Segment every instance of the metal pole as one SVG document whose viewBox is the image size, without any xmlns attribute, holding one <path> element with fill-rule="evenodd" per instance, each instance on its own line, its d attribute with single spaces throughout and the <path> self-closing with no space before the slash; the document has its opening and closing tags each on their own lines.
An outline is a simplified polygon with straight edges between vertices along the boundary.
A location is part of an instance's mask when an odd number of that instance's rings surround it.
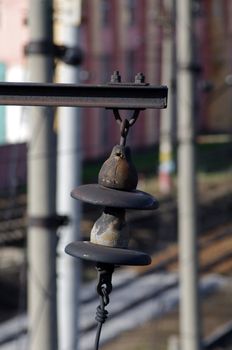
<svg viewBox="0 0 232 350">
<path fill-rule="evenodd" d="M 51 218 L 55 213 L 56 169 L 56 139 L 53 130 L 53 111 L 47 107 L 39 108 L 30 109 L 30 128 L 31 132 L 29 144 L 28 157 L 28 213 L 30 225 L 28 231 L 28 262 L 29 266 L 28 285 L 29 342 L 29 350 L 57 350 L 56 295 L 56 234 L 55 230 L 52 226 Z M 30 38 L 31 42 L 28 46 L 28 53 L 29 79 L 34 82 L 41 81 L 43 82 L 52 81 L 53 73 L 53 54 L 52 46 L 53 42 L 52 19 L 52 0 L 31 0 L 29 14 Z"/>
<path fill-rule="evenodd" d="M 194 66 L 193 33 L 193 0 L 177 0 L 177 65 L 178 69 L 177 82 L 177 90 L 178 142 L 178 194 L 179 248 L 180 274 L 180 338 L 182 350 L 200 350 L 200 325 L 199 310 L 198 279 L 197 272 L 198 268 L 197 249 L 197 225 L 196 202 L 195 148 L 194 101 Z"/>
<path fill-rule="evenodd" d="M 80 260 L 73 259 L 64 252 L 64 248 L 69 243 L 80 239 L 81 202 L 73 200 L 69 195 L 72 189 L 81 184 L 82 149 L 81 134 L 81 113 L 79 108 L 64 107 L 59 109 L 58 122 L 58 151 L 57 206 L 58 214 L 69 216 L 69 222 L 67 226 L 63 226 L 59 231 L 58 256 L 57 262 L 58 280 L 58 328 L 59 350 L 77 350 L 79 332 L 78 321 L 81 280 L 81 266 Z M 63 44 L 68 47 L 76 47 L 79 41 L 79 31 L 78 27 L 79 23 L 75 23 L 68 18 L 62 18 L 61 23 L 60 30 L 58 34 Z M 58 69 L 58 79 L 63 83 L 78 83 L 78 67 L 60 63 Z M 71 8 L 73 16 L 75 10 L 79 12 L 81 7 Z M 66 6 L 71 4 L 67 2 L 63 3 L 63 12 Z M 81 17 L 77 12 L 76 17 Z M 76 0 L 75 1 L 74 5 L 78 4 Z"/>
<path fill-rule="evenodd" d="M 159 189 L 165 194 L 170 194 L 172 187 L 172 174 L 174 170 L 173 150 L 174 134 L 174 128 L 176 116 L 176 105 L 175 82 L 175 68 L 176 62 L 174 34 L 175 12 L 175 0 L 165 0 L 164 4 L 167 15 L 166 22 L 163 27 L 162 54 L 162 82 L 170 86 L 169 93 L 169 102 L 166 110 L 161 110 L 160 129 L 160 136 L 159 159 Z"/>
</svg>

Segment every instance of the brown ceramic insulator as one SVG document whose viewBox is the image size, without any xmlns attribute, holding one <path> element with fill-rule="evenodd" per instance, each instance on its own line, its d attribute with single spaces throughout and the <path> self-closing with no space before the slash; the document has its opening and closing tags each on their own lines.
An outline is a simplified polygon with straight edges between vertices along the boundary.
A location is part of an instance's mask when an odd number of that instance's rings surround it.
<svg viewBox="0 0 232 350">
<path fill-rule="evenodd" d="M 130 148 L 122 145 L 116 145 L 113 149 L 110 156 L 104 163 L 99 173 L 98 179 L 98 183 L 103 186 L 111 188 L 120 190 L 129 191 L 136 189 L 138 181 L 138 177 L 136 169 L 132 162 L 131 157 Z"/>
</svg>

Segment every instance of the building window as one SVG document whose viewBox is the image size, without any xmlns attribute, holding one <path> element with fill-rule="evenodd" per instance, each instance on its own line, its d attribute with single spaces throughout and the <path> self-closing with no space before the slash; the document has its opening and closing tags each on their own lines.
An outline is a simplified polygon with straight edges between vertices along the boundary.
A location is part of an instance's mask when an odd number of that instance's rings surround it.
<svg viewBox="0 0 232 350">
<path fill-rule="evenodd" d="M 108 0 L 101 0 L 100 7 L 101 19 L 101 23 L 103 27 L 108 26 L 110 22 L 110 1 Z"/>
<path fill-rule="evenodd" d="M 137 2 L 137 0 L 126 0 L 126 4 L 127 18 L 127 22 L 128 26 L 133 26 L 135 24 L 136 18 Z"/>
</svg>

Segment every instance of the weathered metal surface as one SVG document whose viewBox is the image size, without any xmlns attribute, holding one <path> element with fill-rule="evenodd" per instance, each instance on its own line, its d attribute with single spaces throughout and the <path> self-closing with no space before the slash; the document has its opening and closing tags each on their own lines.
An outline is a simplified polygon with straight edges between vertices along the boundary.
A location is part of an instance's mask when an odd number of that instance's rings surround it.
<svg viewBox="0 0 232 350">
<path fill-rule="evenodd" d="M 115 108 L 114 110 L 113 108 L 113 112 L 115 119 L 120 126 L 121 137 L 120 141 L 120 145 L 126 146 L 126 141 L 129 130 L 134 124 L 138 118 L 139 115 L 141 110 L 139 109 L 135 109 L 133 114 L 131 118 L 129 120 L 126 118 L 123 120 L 120 115 L 119 111 L 120 110 Z"/>
<path fill-rule="evenodd" d="M 94 85 L 82 85 L 60 84 L 38 83 L 0 83 L 0 105 L 15 105 L 38 106 L 65 106 L 88 107 L 96 107 L 114 108 L 127 109 L 144 109 L 148 108 L 155 109 L 159 109 L 166 108 L 167 104 L 167 92 L 168 90 L 166 86 L 158 86 L 138 84 L 122 84 Z"/>
<path fill-rule="evenodd" d="M 129 209 L 146 210 L 157 209 L 159 205 L 157 199 L 149 194 L 142 191 L 137 190 L 129 191 L 131 192 L 117 190 L 104 187 L 97 184 L 90 184 L 86 185 L 83 185 L 76 188 L 71 192 L 71 196 L 76 199 L 82 200 L 82 201 L 90 203 L 94 205 L 98 205 L 106 207 L 112 207 Z"/>
<path fill-rule="evenodd" d="M 144 253 L 136 251 L 126 249 L 107 247 L 102 245 L 98 245 L 87 241 L 80 242 L 74 242 L 67 245 L 65 249 L 66 253 L 76 258 L 79 258 L 90 261 L 105 263 L 117 265 L 132 265 L 137 266 L 148 265 L 152 262 L 150 256 Z"/>
<path fill-rule="evenodd" d="M 136 189 L 138 181 L 138 177 L 136 169 L 131 159 L 131 155 L 130 148 L 122 145 L 116 145 L 113 149 L 110 156 L 103 164 L 99 173 L 98 179 L 98 183 L 103 186 L 120 190 L 125 190 L 130 191 Z"/>
</svg>

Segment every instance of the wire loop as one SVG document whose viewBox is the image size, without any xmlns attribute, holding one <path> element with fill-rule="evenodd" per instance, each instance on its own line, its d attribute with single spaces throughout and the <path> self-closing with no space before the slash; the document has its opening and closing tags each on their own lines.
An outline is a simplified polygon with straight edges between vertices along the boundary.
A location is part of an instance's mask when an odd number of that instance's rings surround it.
<svg viewBox="0 0 232 350">
<path fill-rule="evenodd" d="M 95 316 L 96 321 L 102 324 L 106 321 L 108 315 L 108 311 L 104 309 L 109 303 L 109 296 L 105 287 L 103 285 L 102 290 L 102 294 L 100 296 L 100 304 L 97 308 L 96 317 Z"/>
</svg>

